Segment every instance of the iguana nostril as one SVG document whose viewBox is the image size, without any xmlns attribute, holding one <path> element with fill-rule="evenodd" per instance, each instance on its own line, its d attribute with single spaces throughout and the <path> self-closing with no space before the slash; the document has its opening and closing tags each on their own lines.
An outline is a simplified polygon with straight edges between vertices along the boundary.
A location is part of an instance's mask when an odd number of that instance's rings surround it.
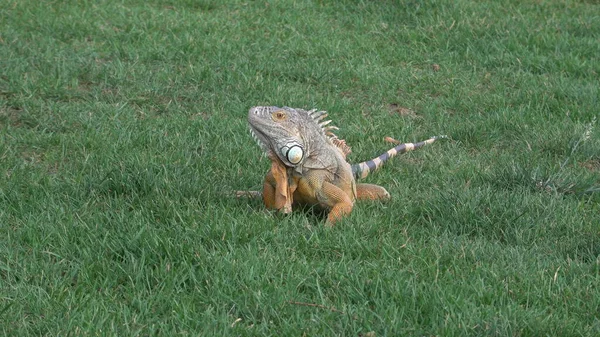
<svg viewBox="0 0 600 337">
<path fill-rule="evenodd" d="M 254 107 L 250 109 L 250 113 L 252 114 L 259 115 L 261 112 L 263 107 L 259 107 L 261 106 L 257 107 Z"/>
</svg>

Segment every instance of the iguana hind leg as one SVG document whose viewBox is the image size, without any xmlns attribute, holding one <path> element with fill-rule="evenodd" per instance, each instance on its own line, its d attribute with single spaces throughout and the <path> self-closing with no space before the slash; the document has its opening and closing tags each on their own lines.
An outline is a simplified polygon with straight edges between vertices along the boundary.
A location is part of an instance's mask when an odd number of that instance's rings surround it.
<svg viewBox="0 0 600 337">
<path fill-rule="evenodd" d="M 357 200 L 390 200 L 390 195 L 386 189 L 380 186 L 372 184 L 361 183 L 356 185 Z"/>
</svg>

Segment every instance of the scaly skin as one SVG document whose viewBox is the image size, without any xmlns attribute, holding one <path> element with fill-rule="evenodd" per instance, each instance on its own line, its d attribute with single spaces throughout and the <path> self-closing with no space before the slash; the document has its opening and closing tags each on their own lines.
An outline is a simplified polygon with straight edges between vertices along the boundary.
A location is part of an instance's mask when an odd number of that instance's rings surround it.
<svg viewBox="0 0 600 337">
<path fill-rule="evenodd" d="M 381 166 L 385 161 L 399 153 L 405 152 L 433 142 L 436 137 L 423 142 L 401 144 L 372 160 L 353 165 L 346 162 L 346 156 L 350 151 L 343 140 L 339 140 L 331 131 L 338 128 L 326 125 L 331 121 L 322 121 L 327 114 L 314 110 L 308 111 L 286 107 L 258 106 L 250 109 L 248 117 L 252 133 L 271 160 L 272 164 L 264 182 L 262 196 L 266 207 L 281 210 L 286 213 L 291 212 L 291 204 L 317 205 L 329 211 L 327 222 L 330 226 L 341 218 L 350 213 L 356 200 L 386 200 L 390 198 L 389 193 L 381 186 L 370 184 L 357 183 L 354 179 L 363 178 Z"/>
</svg>

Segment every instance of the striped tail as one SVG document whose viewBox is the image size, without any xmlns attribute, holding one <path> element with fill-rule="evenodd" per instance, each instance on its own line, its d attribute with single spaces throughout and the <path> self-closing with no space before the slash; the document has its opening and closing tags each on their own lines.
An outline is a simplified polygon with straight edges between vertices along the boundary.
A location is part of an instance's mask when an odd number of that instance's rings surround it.
<svg viewBox="0 0 600 337">
<path fill-rule="evenodd" d="M 371 160 L 366 161 L 356 164 L 352 164 L 352 173 L 356 179 L 361 179 L 366 177 L 372 172 L 376 170 L 382 166 L 387 160 L 397 155 L 422 147 L 427 144 L 431 144 L 438 139 L 447 138 L 447 136 L 435 136 L 426 140 L 416 143 L 406 143 L 398 145 L 379 156 Z"/>
</svg>

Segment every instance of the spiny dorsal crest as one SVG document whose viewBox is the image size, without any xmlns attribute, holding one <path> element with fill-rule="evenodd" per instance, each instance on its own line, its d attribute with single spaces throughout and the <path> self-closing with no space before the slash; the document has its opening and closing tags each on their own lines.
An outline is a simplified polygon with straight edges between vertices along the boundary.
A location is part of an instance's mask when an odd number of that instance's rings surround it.
<svg viewBox="0 0 600 337">
<path fill-rule="evenodd" d="M 336 136 L 330 132 L 331 136 L 329 138 L 336 147 L 341 151 L 346 159 L 347 155 L 351 153 L 351 147 L 346 144 L 345 140 L 340 139 Z"/>
<path fill-rule="evenodd" d="M 322 131 L 325 136 L 342 152 L 345 158 L 351 152 L 351 148 L 346 144 L 345 140 L 340 139 L 332 132 L 335 130 L 339 130 L 339 128 L 332 125 L 328 125 L 333 121 L 329 120 L 324 120 L 328 115 L 326 111 L 318 111 L 317 109 L 313 109 L 308 111 L 308 115 L 318 124 Z"/>
</svg>

